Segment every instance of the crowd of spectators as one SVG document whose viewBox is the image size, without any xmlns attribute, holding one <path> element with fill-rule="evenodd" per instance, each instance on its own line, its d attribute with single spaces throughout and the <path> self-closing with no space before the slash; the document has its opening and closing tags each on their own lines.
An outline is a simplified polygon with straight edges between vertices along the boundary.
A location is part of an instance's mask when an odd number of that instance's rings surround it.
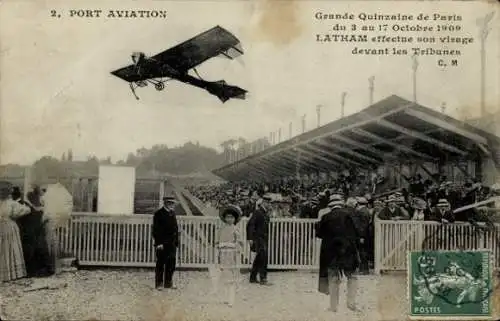
<svg viewBox="0 0 500 321">
<path fill-rule="evenodd" d="M 338 179 L 329 182 L 319 181 L 298 182 L 297 180 L 268 183 L 245 182 L 241 183 L 229 183 L 217 186 L 192 186 L 188 187 L 191 193 L 202 201 L 218 208 L 228 203 L 237 204 L 242 208 L 244 215 L 249 216 L 254 208 L 254 202 L 259 195 L 267 194 L 276 195 L 272 204 L 272 215 L 279 217 L 318 218 L 321 210 L 327 208 L 331 194 L 342 194 L 345 200 L 353 201 L 357 198 L 362 197 L 367 200 L 367 208 L 372 209 L 384 208 L 389 199 L 406 213 L 405 217 L 409 219 L 413 218 L 412 214 L 416 208 L 424 207 L 426 214 L 438 207 L 438 203 L 446 201 L 451 211 L 472 204 L 485 200 L 492 196 L 497 195 L 498 185 L 488 187 L 483 185 L 477 180 L 470 180 L 461 185 L 447 180 L 445 176 L 434 175 L 431 179 L 424 179 L 418 174 L 413 177 L 407 178 L 408 184 L 406 188 L 394 189 L 373 194 L 376 189 L 377 183 L 383 182 L 383 179 L 370 177 L 341 175 Z M 464 211 L 463 215 L 470 215 L 473 211 Z"/>
<path fill-rule="evenodd" d="M 333 205 L 351 208 L 360 226 L 365 242 L 361 249 L 364 272 L 374 264 L 374 223 L 376 218 L 383 220 L 407 220 L 432 221 L 442 223 L 466 222 L 479 227 L 478 222 L 485 222 L 491 227 L 491 223 L 498 222 L 495 202 L 485 202 L 484 206 L 477 206 L 479 202 L 490 200 L 494 197 L 500 195 L 500 185 L 496 184 L 490 187 L 485 186 L 475 179 L 459 184 L 449 181 L 443 176 L 435 175 L 430 179 L 425 180 L 419 175 L 406 179 L 408 183 L 407 187 L 399 189 L 391 189 L 373 194 L 377 189 L 375 185 L 384 181 L 376 178 L 362 179 L 364 177 L 343 175 L 337 179 L 330 182 L 318 181 L 299 182 L 295 181 L 267 183 L 230 183 L 218 186 L 192 186 L 188 188 L 194 196 L 217 207 L 230 203 L 239 205 L 245 215 L 250 216 L 254 210 L 256 200 L 267 194 L 271 199 L 271 217 L 289 217 L 317 219 L 330 212 Z M 286 244 L 299 244 L 305 235 L 284 235 L 293 241 Z M 296 258 L 308 257 L 307 253 L 297 253 Z M 284 249 L 276 249 L 275 253 L 281 253 Z M 292 246 L 292 250 L 298 251 L 298 247 Z M 466 207 L 474 204 L 471 208 Z"/>
</svg>

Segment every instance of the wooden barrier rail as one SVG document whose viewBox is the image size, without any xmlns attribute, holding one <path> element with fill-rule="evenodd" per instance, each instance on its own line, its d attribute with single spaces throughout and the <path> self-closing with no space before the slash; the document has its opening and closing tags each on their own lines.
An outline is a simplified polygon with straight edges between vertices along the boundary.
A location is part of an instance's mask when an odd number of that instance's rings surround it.
<svg viewBox="0 0 500 321">
<path fill-rule="evenodd" d="M 155 253 L 153 245 L 151 225 L 152 221 L 152 215 L 111 215 L 74 213 L 66 228 L 59 229 L 57 235 L 61 250 L 76 257 L 81 265 L 120 266 L 153 267 L 155 260 Z M 317 265 L 317 241 L 314 236 L 314 221 L 305 219 L 273 219 L 270 224 L 269 268 L 280 269 L 315 269 Z M 190 216 L 177 216 L 178 221 L 181 232 L 177 261 L 180 267 L 203 268 L 215 262 L 213 247 L 216 237 L 216 232 L 221 223 L 218 217 Z M 241 237 L 244 242 L 241 258 L 241 267 L 248 267 L 252 265 L 249 244 L 246 240 L 246 227 L 247 219 L 243 218 L 238 224 Z"/>
<path fill-rule="evenodd" d="M 57 237 L 62 251 L 75 256 L 82 265 L 116 266 L 153 267 L 155 260 L 151 226 L 152 222 L 152 215 L 107 215 L 92 213 L 74 213 L 67 226 L 58 230 Z M 444 225 L 434 222 L 404 221 L 385 221 L 377 220 L 375 226 L 375 272 L 406 270 L 406 251 L 423 249 L 422 245 L 431 249 L 451 250 L 460 248 L 465 249 L 491 249 L 494 255 L 496 268 L 500 268 L 500 226 L 496 225 L 494 231 L 482 232 L 469 224 L 454 224 Z M 295 269 L 318 270 L 320 242 L 315 236 L 314 226 L 317 220 L 289 218 L 273 218 L 270 223 L 269 248 L 269 269 Z M 221 223 L 218 217 L 190 216 L 177 216 L 181 233 L 180 246 L 178 250 L 178 266 L 189 268 L 206 268 L 215 261 L 213 246 L 216 239 L 216 232 Z M 244 244 L 240 262 L 240 267 L 250 267 L 252 258 L 246 236 L 247 219 L 245 217 L 237 224 Z"/>
</svg>

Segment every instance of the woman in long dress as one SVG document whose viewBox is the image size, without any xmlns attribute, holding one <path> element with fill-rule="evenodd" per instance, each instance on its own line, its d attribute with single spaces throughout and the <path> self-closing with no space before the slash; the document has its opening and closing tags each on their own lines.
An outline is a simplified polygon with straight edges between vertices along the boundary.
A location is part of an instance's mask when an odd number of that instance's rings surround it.
<svg viewBox="0 0 500 321">
<path fill-rule="evenodd" d="M 10 185 L 0 182 L 0 269 L 0 282 L 9 281 L 25 277 L 27 275 L 19 229 L 14 219 L 15 219 L 30 213 L 30 208 L 11 199 Z"/>
<path fill-rule="evenodd" d="M 224 223 L 218 232 L 218 239 L 216 243 L 216 247 L 218 250 L 218 257 L 221 270 L 221 280 L 227 294 L 227 299 L 224 303 L 232 306 L 235 300 L 238 271 L 238 264 L 240 260 L 240 250 L 243 245 L 239 232 L 236 226 L 242 215 L 241 209 L 238 206 L 230 205 L 220 212 L 220 217 Z"/>
</svg>

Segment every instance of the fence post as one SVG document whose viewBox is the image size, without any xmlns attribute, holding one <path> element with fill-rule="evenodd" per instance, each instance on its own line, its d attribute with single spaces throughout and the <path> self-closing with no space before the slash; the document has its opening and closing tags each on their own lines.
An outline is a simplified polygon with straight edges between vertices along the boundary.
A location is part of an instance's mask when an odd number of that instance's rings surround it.
<svg viewBox="0 0 500 321">
<path fill-rule="evenodd" d="M 382 255 L 381 246 L 383 244 L 382 233 L 381 220 L 379 220 L 375 215 L 374 220 L 374 272 L 376 275 L 380 275 Z"/>
</svg>

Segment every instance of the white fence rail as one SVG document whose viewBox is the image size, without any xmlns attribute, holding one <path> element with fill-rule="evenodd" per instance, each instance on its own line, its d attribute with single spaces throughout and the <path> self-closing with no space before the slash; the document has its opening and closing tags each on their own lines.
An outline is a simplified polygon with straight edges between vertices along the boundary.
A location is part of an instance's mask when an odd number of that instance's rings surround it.
<svg viewBox="0 0 500 321">
<path fill-rule="evenodd" d="M 74 255 L 82 265 L 152 267 L 155 262 L 155 253 L 153 245 L 151 224 L 153 215 L 135 215 L 119 216 L 96 214 L 86 214 L 74 213 L 66 228 L 60 229 L 57 235 L 61 251 Z M 315 221 L 304 219 L 273 219 L 270 224 L 269 261 L 269 269 L 313 269 L 317 267 L 318 248 L 314 230 Z M 177 263 L 179 267 L 204 268 L 213 263 L 215 253 L 213 245 L 216 239 L 216 232 L 221 223 L 218 217 L 177 216 L 181 235 L 180 245 L 177 256 Z M 241 267 L 251 267 L 251 258 L 249 244 L 246 240 L 246 227 L 247 219 L 243 219 L 237 224 L 244 244 L 241 257 Z"/>
<path fill-rule="evenodd" d="M 385 271 L 407 270 L 407 257 L 406 255 L 408 251 L 428 250 L 464 250 L 487 249 L 492 251 L 494 259 L 494 265 L 496 269 L 500 269 L 500 225 L 495 225 L 491 230 L 483 230 L 468 223 L 441 224 L 437 222 L 427 221 L 422 222 L 416 221 L 389 221 L 377 220 L 375 227 L 375 268 L 376 272 Z"/>
<path fill-rule="evenodd" d="M 67 227 L 59 230 L 57 235 L 61 250 L 76 257 L 81 265 L 151 267 L 155 265 L 155 252 L 153 246 L 151 225 L 152 215 L 126 215 L 120 216 L 96 214 L 74 213 Z M 496 268 L 500 268 L 500 226 L 489 232 L 481 232 L 469 224 L 457 224 L 443 225 L 433 222 L 395 221 L 377 221 L 375 225 L 375 268 L 377 272 L 384 271 L 406 270 L 406 254 L 408 250 L 431 249 L 476 249 L 485 248 L 493 250 Z M 271 219 L 269 241 L 269 269 L 304 269 L 314 270 L 318 269 L 320 243 L 315 236 L 314 224 L 317 220 L 288 218 Z M 195 268 L 205 268 L 214 262 L 215 253 L 213 247 L 220 222 L 219 217 L 178 216 L 181 238 L 177 261 L 178 267 Z M 241 236 L 245 242 L 241 257 L 241 267 L 250 267 L 252 258 L 246 236 L 246 218 L 238 223 Z"/>
</svg>

